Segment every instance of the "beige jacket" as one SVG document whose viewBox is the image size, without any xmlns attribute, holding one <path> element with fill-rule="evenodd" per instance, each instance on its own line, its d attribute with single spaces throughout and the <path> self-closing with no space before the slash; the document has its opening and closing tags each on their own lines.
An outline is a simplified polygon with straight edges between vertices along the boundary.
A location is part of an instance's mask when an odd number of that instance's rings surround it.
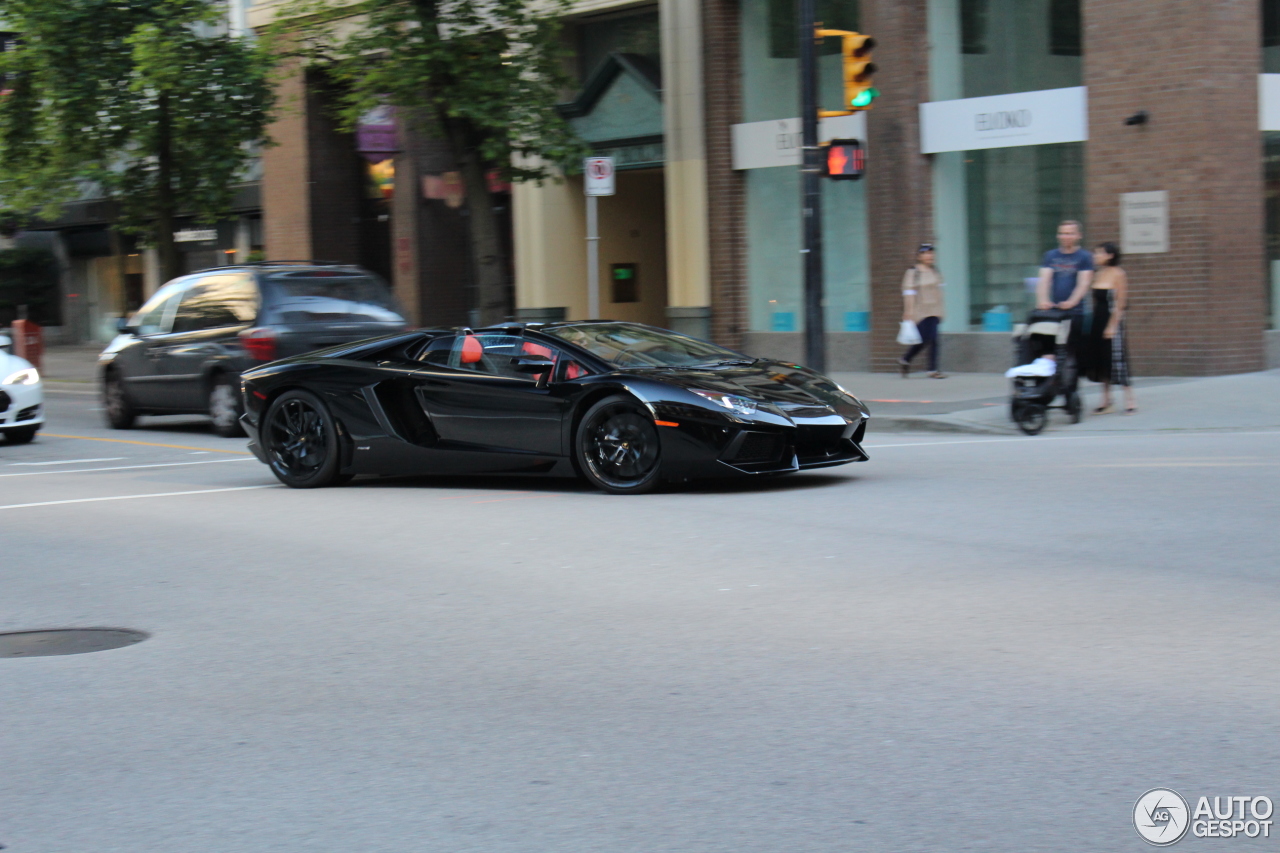
<svg viewBox="0 0 1280 853">
<path fill-rule="evenodd" d="M 913 309 L 910 319 L 917 323 L 928 316 L 935 316 L 942 320 L 945 315 L 944 299 L 942 289 L 944 282 L 936 269 L 922 269 L 917 266 L 906 270 L 902 285 L 903 296 L 911 295 L 915 297 Z"/>
</svg>

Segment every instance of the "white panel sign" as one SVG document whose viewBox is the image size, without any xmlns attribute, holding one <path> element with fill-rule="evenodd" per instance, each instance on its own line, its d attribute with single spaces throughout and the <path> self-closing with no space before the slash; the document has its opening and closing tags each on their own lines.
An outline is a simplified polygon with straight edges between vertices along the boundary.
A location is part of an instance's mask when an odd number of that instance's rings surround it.
<svg viewBox="0 0 1280 853">
<path fill-rule="evenodd" d="M 1168 193 L 1164 191 L 1123 193 L 1120 197 L 1121 254 L 1161 253 L 1169 251 L 1168 216 Z"/>
<path fill-rule="evenodd" d="M 586 196 L 613 196 L 615 192 L 615 178 L 614 157 L 590 157 L 584 159 L 584 191 Z"/>
<path fill-rule="evenodd" d="M 1261 74 L 1259 78 L 1259 88 L 1260 102 L 1259 106 L 1260 130 L 1265 131 L 1280 131 L 1280 74 Z"/>
<path fill-rule="evenodd" d="M 1087 141 L 1087 95 L 1084 86 L 982 97 L 923 103 L 919 104 L 922 153 L 931 153 Z"/>
<path fill-rule="evenodd" d="M 217 231 L 214 229 L 184 229 L 173 233 L 173 238 L 175 242 L 196 242 L 213 241 L 217 239 Z"/>
<path fill-rule="evenodd" d="M 799 118 L 792 118 L 739 124 L 733 125 L 733 169 L 752 169 L 782 166 L 799 166 L 801 161 L 801 122 Z M 866 141 L 866 113 L 859 112 L 852 115 L 822 119 L 819 123 L 819 142 L 825 142 L 835 138 L 848 138 Z"/>
</svg>

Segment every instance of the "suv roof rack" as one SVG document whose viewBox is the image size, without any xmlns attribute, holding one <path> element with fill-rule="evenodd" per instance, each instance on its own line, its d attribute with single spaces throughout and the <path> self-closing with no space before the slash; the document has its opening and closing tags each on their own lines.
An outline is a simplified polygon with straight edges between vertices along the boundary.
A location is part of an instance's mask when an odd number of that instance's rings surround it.
<svg viewBox="0 0 1280 853">
<path fill-rule="evenodd" d="M 247 263 L 246 266 L 273 266 L 277 265 L 324 266 L 355 266 L 357 265 L 344 262 L 324 260 L 292 259 L 286 260 L 267 260 Z"/>
</svg>

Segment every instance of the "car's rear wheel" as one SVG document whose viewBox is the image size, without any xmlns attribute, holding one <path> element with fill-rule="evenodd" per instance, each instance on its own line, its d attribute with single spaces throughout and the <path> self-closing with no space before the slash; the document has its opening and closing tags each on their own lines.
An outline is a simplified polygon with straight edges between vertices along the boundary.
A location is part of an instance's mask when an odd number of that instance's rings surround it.
<svg viewBox="0 0 1280 853">
<path fill-rule="evenodd" d="M 113 370 L 105 379 L 104 386 L 104 409 L 107 422 L 113 429 L 129 429 L 133 427 L 137 417 L 137 411 L 129 398 L 123 382 L 118 373 Z"/>
<path fill-rule="evenodd" d="M 281 482 L 293 488 L 315 488 L 334 484 L 339 478 L 338 438 L 333 418 L 327 407 L 320 398 L 308 391 L 296 389 L 286 392 L 273 401 L 266 414 L 261 436 L 270 468 Z"/>
<path fill-rule="evenodd" d="M 575 455 L 580 469 L 586 479 L 601 490 L 616 494 L 640 494 L 651 490 L 658 484 L 661 457 L 659 439 L 651 414 L 632 397 L 618 395 L 603 399 L 590 408 L 580 423 L 575 438 Z"/>
<path fill-rule="evenodd" d="M 209 394 L 208 408 L 214 431 L 220 436 L 231 438 L 245 435 L 238 418 L 243 414 L 241 397 L 231 377 L 225 374 L 219 374 L 215 379 Z"/>
<path fill-rule="evenodd" d="M 7 442 L 11 444 L 21 444 L 30 443 L 35 437 L 39 428 L 34 426 L 16 429 L 11 429 L 4 431 L 4 437 Z"/>
</svg>

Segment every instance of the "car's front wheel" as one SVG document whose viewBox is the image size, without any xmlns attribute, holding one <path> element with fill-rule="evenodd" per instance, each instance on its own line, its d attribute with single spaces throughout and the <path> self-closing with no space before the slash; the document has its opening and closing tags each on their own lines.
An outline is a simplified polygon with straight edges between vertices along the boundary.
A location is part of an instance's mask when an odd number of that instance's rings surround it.
<svg viewBox="0 0 1280 853">
<path fill-rule="evenodd" d="M 271 470 L 283 484 L 294 488 L 315 488 L 334 484 L 340 478 L 337 430 L 331 413 L 320 398 L 308 391 L 296 389 L 285 392 L 272 402 L 264 418 L 261 432 L 262 442 Z"/>
<path fill-rule="evenodd" d="M 23 444 L 31 442 L 35 437 L 38 431 L 38 427 L 34 426 L 30 427 L 15 429 L 11 429 L 4 431 L 4 437 L 7 442 L 11 444 Z"/>
<path fill-rule="evenodd" d="M 215 379 L 210 391 L 208 405 L 209 413 L 215 433 L 223 437 L 233 438 L 245 435 L 238 418 L 243 414 L 240 394 L 231 377 L 225 374 L 220 374 Z"/>
<path fill-rule="evenodd" d="M 661 457 L 659 439 L 651 414 L 634 398 L 617 394 L 599 401 L 588 410 L 580 423 L 575 436 L 575 453 L 579 468 L 587 480 L 604 491 L 616 494 L 641 494 L 651 490 L 658 484 Z"/>
<path fill-rule="evenodd" d="M 104 407 L 106 419 L 111 427 L 115 429 L 129 429 L 133 427 L 138 413 L 129 399 L 122 379 L 114 370 L 107 375 L 104 384 Z"/>
</svg>

